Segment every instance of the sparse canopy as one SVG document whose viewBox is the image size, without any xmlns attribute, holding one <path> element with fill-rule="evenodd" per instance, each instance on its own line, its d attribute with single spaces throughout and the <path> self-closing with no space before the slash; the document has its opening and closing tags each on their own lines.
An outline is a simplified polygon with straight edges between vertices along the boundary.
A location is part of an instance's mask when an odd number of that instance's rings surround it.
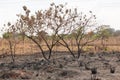
<svg viewBox="0 0 120 80">
<path fill-rule="evenodd" d="M 77 8 L 73 9 L 70 9 L 66 7 L 66 3 L 64 6 L 63 4 L 55 5 L 53 2 L 47 10 L 40 10 L 36 12 L 35 13 L 34 15 L 30 15 L 30 11 L 31 12 L 26 6 L 23 6 L 23 9 L 25 13 L 24 15 L 22 14 L 16 15 L 18 16 L 18 20 L 16 22 L 15 26 L 11 26 L 13 27 L 9 28 L 16 32 L 21 34 L 24 35 L 30 39 L 35 43 L 36 43 L 41 51 L 41 52 L 43 56 L 46 60 L 50 59 L 51 54 L 54 46 L 58 43 L 59 43 L 68 49 L 73 57 L 75 57 L 75 55 L 73 51 L 71 49 L 67 40 L 66 39 L 66 35 L 72 35 L 74 40 L 75 40 L 75 43 L 77 46 L 78 59 L 80 56 L 80 54 L 83 47 L 87 44 L 95 40 L 96 39 L 90 37 L 93 36 L 94 31 L 96 31 L 98 27 L 96 26 L 95 25 L 96 21 L 95 20 L 96 18 L 94 14 L 93 16 L 92 10 L 91 12 L 90 10 L 88 15 L 81 13 L 78 12 Z M 47 57 L 46 57 L 44 49 L 43 50 L 41 43 L 41 39 L 46 45 L 48 49 L 49 55 L 48 59 Z M 47 38 L 45 37 L 48 35 L 51 35 L 52 33 L 52 36 L 50 40 Z M 12 24 L 7 24 L 10 25 Z M 47 35 L 46 34 L 47 32 Z"/>
</svg>

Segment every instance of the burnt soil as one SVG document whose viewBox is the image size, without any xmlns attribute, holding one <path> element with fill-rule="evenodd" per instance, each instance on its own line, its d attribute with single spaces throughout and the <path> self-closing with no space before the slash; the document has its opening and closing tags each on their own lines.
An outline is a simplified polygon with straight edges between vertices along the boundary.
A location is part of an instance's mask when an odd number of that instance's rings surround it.
<svg viewBox="0 0 120 80">
<path fill-rule="evenodd" d="M 65 52 L 58 52 L 53 54 L 49 62 L 43 59 L 41 55 L 38 53 L 30 55 L 17 55 L 15 58 L 15 62 L 13 65 L 11 58 L 11 56 L 7 55 L 9 56 L 1 57 L 0 60 L 0 80 L 120 80 L 120 52 L 100 52 L 95 54 L 93 53 L 81 53 L 81 55 L 79 59 L 76 59 L 72 57 L 69 53 Z"/>
</svg>

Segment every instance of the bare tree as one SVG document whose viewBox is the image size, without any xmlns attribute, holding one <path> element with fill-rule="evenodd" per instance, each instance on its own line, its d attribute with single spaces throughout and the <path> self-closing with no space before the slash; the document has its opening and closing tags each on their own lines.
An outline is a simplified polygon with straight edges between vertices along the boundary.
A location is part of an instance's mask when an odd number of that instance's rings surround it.
<svg viewBox="0 0 120 80">
<path fill-rule="evenodd" d="M 75 40 L 75 42 L 77 46 L 77 54 L 79 55 L 77 55 L 79 59 L 80 55 L 80 54 L 84 47 L 88 44 L 96 40 L 98 38 L 94 38 L 94 36 L 95 34 L 93 33 L 98 32 L 96 31 L 100 29 L 98 28 L 100 27 L 96 26 L 96 23 L 95 18 L 96 20 L 95 14 L 94 16 L 91 10 L 89 13 L 89 15 L 88 15 L 81 13 L 77 13 L 77 10 L 75 15 L 78 15 L 78 18 L 75 19 L 75 22 L 77 22 L 75 27 L 74 25 L 73 28 L 72 33 Z"/>
<path fill-rule="evenodd" d="M 77 9 L 76 8 L 72 10 L 73 9 L 69 9 L 66 7 L 66 3 L 64 6 L 63 4 L 55 5 L 53 2 L 49 8 L 50 9 L 44 10 L 40 10 L 35 13 L 35 15 L 30 15 L 30 10 L 25 6 L 23 6 L 23 11 L 24 9 L 25 13 L 24 15 L 20 14 L 18 15 L 19 19 L 17 20 L 16 25 L 14 29 L 17 30 L 18 33 L 22 33 L 22 35 L 24 35 L 28 38 L 32 40 L 39 48 L 40 49 L 43 56 L 46 60 L 49 60 L 51 56 L 52 50 L 53 52 L 53 47 L 58 43 L 59 43 L 68 49 L 71 54 L 74 58 L 76 57 L 74 53 L 69 45 L 69 43 L 66 38 L 67 35 L 71 35 L 73 36 L 73 40 L 75 40 L 75 44 L 77 45 L 77 57 L 79 58 L 83 47 L 87 44 L 95 40 L 94 38 L 90 38 L 94 35 L 88 34 L 86 33 L 90 31 L 92 32 L 96 31 L 98 27 L 94 26 L 95 18 L 95 14 L 94 16 L 90 10 L 90 15 L 85 15 L 82 13 L 78 13 Z M 48 52 L 48 57 L 44 54 L 46 54 L 46 52 L 43 48 L 41 43 L 44 42 L 46 45 L 48 49 L 49 53 Z M 47 37 L 51 35 L 53 35 L 49 38 Z"/>
<path fill-rule="evenodd" d="M 36 44 L 37 44 L 37 45 L 41 51 L 42 54 L 45 59 L 48 60 L 46 56 L 45 57 L 45 53 L 43 49 L 41 44 L 42 40 L 40 35 L 38 34 L 42 31 L 43 27 L 44 26 L 42 26 L 44 22 L 43 18 L 43 14 L 41 13 L 40 15 L 40 12 L 36 13 L 37 14 L 35 18 L 35 16 L 30 16 L 30 10 L 26 8 L 28 7 L 24 6 L 23 7 L 24 12 L 25 10 L 25 15 L 20 14 L 16 16 L 20 17 L 19 18 L 17 21 L 17 26 L 18 24 L 17 28 L 18 32 L 19 32 L 24 36 L 25 36 L 31 40 Z M 42 33 L 41 35 L 43 35 Z"/>
<path fill-rule="evenodd" d="M 15 56 L 16 50 L 16 46 L 19 42 L 17 38 L 17 33 L 15 31 L 14 26 L 16 25 L 12 25 L 10 24 L 12 23 L 8 22 L 7 26 L 10 28 L 6 29 L 7 32 L 3 34 L 3 38 L 7 40 L 9 44 L 10 51 L 13 64 L 15 61 Z"/>
<path fill-rule="evenodd" d="M 49 14 L 49 21 L 51 21 L 50 24 L 51 26 L 52 24 L 51 29 L 52 31 L 56 32 L 57 36 L 60 40 L 59 41 L 60 44 L 67 48 L 73 57 L 75 57 L 75 55 L 71 48 L 70 47 L 68 41 L 66 40 L 66 36 L 71 34 L 71 36 L 73 36 L 74 41 L 75 39 L 75 43 L 77 46 L 77 54 L 78 54 L 77 56 L 79 59 L 81 51 L 85 45 L 97 39 L 93 38 L 92 39 L 93 34 L 87 34 L 87 32 L 92 31 L 90 32 L 94 32 L 99 29 L 96 29 L 99 27 L 95 26 L 95 15 L 92 14 L 92 11 L 90 11 L 90 15 L 88 15 L 88 16 L 82 13 L 78 13 L 77 9 L 76 8 L 72 10 L 73 9 L 68 9 L 67 10 L 66 5 L 61 5 L 63 4 L 57 5 L 56 5 L 53 3 L 50 8 L 49 12 L 48 16 Z"/>
<path fill-rule="evenodd" d="M 55 34 L 55 35 L 57 39 L 58 42 L 59 40 L 59 43 L 65 47 L 67 47 L 67 48 L 70 52 L 73 57 L 75 57 L 74 53 L 72 52 L 67 42 L 68 41 L 65 41 L 64 37 L 65 35 L 70 33 L 71 32 L 71 28 L 72 28 L 70 24 L 72 24 L 73 20 L 73 18 L 77 17 L 75 16 L 73 16 L 71 10 L 72 9 L 66 9 L 66 3 L 65 5 L 61 4 L 59 5 L 55 5 L 53 2 L 50 7 L 50 8 L 46 14 L 47 14 L 47 21 L 49 26 L 48 26 L 52 33 Z"/>
<path fill-rule="evenodd" d="M 18 15 L 19 19 L 17 21 L 17 26 L 18 24 L 17 28 L 18 32 L 23 33 L 25 33 L 21 35 L 24 35 L 28 38 L 32 40 L 36 45 L 37 43 L 37 45 L 41 51 L 42 54 L 45 59 L 48 60 L 51 58 L 51 54 L 53 50 L 53 48 L 58 41 L 56 37 L 56 32 L 51 35 L 55 35 L 51 37 L 50 36 L 50 41 L 48 37 L 49 36 L 47 32 L 50 30 L 48 29 L 51 25 L 49 24 L 53 22 L 48 22 L 48 15 L 49 17 L 48 13 L 50 9 L 44 11 L 40 10 L 35 13 L 35 15 L 30 16 L 30 10 L 26 8 L 28 7 L 24 6 L 23 5 L 24 12 L 25 10 L 25 15 L 20 14 Z M 46 45 L 48 49 L 48 57 L 44 54 L 46 54 L 46 52 L 43 48 L 42 43 L 43 41 Z"/>
</svg>

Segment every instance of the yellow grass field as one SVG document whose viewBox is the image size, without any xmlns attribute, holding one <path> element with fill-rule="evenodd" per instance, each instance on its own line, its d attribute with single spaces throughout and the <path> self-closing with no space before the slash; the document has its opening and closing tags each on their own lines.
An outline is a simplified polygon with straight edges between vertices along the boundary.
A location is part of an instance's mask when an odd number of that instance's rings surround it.
<svg viewBox="0 0 120 80">
<path fill-rule="evenodd" d="M 16 46 L 16 54 L 33 54 L 37 52 L 41 52 L 40 51 L 36 44 L 34 43 L 30 40 L 26 39 L 23 45 L 23 41 L 20 41 Z M 108 40 L 104 41 L 104 42 L 107 47 L 107 49 L 105 50 L 110 51 L 120 51 L 120 37 L 115 37 L 117 38 L 109 38 Z M 8 41 L 6 40 L 1 39 L 0 42 L 0 54 L 7 53 L 5 52 L 9 53 L 10 51 Z M 101 41 L 99 40 L 94 42 L 93 42 L 84 47 L 84 50 L 87 51 L 95 51 L 95 47 L 96 45 L 97 49 L 98 52 L 101 45 Z M 55 46 L 53 50 L 56 51 L 68 51 L 67 48 L 66 48 L 61 45 L 57 46 Z M 70 48 L 72 49 L 70 50 L 76 51 L 77 50 L 77 46 L 73 45 L 75 46 L 71 46 L 73 44 L 70 44 L 71 47 Z M 48 50 L 44 43 L 40 43 L 44 46 L 42 46 L 44 50 L 48 51 L 46 50 Z M 74 44 L 74 40 L 72 43 Z"/>
</svg>

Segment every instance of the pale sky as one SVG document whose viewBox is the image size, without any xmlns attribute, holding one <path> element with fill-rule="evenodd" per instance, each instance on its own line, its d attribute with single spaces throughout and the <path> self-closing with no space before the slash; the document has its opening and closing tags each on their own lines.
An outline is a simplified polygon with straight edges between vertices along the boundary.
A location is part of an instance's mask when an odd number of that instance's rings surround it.
<svg viewBox="0 0 120 80">
<path fill-rule="evenodd" d="M 93 11 L 93 12 L 97 17 L 97 23 L 100 25 L 110 25 L 110 27 L 117 29 L 119 29 L 120 31 L 120 0 L 0 0 L 0 29 L 4 26 L 2 25 L 8 22 L 8 21 L 13 22 L 17 19 L 16 14 L 23 13 L 23 11 L 22 6 L 26 5 L 31 11 L 33 13 L 38 10 L 43 9 L 45 9 L 49 7 L 50 3 L 55 2 L 53 3 L 60 4 L 65 4 L 67 1 L 68 5 L 67 6 L 71 8 L 78 8 L 79 12 L 88 13 L 86 12 L 92 11 Z"/>
</svg>

